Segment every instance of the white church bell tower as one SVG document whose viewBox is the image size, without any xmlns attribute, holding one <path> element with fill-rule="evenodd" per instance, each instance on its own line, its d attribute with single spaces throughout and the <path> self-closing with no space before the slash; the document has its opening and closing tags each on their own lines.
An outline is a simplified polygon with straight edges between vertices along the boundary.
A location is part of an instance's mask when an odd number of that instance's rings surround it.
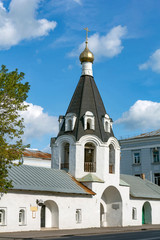
<svg viewBox="0 0 160 240">
<path fill-rule="evenodd" d="M 106 112 L 104 105 L 94 80 L 92 68 L 94 57 L 93 53 L 88 49 L 88 28 L 86 28 L 86 45 L 84 51 L 81 53 L 79 58 L 82 65 L 82 73 L 79 81 L 71 100 L 65 115 L 59 117 L 59 132 L 57 137 L 51 139 L 52 161 L 52 168 L 65 170 L 79 181 L 92 188 L 93 183 L 104 182 L 119 184 L 119 169 L 120 149 L 119 144 L 112 131 L 112 120 Z"/>
</svg>

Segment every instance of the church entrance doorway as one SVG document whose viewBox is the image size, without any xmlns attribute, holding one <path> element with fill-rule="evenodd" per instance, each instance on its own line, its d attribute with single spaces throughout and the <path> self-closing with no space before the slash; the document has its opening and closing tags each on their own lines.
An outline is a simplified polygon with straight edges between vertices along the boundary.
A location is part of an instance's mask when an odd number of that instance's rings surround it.
<svg viewBox="0 0 160 240">
<path fill-rule="evenodd" d="M 152 223 L 151 210 L 151 206 L 149 202 L 145 202 L 142 208 L 142 224 L 151 224 Z"/>
<path fill-rule="evenodd" d="M 103 192 L 102 196 L 102 200 L 105 205 L 105 208 L 102 208 L 102 206 L 100 206 L 100 215 L 101 213 L 100 219 L 103 219 L 103 226 L 122 226 L 122 201 L 121 196 L 117 188 L 110 186 Z M 105 210 L 103 213 L 103 209 Z"/>
<path fill-rule="evenodd" d="M 57 205 L 54 201 L 50 200 L 46 201 L 45 201 L 43 206 L 41 208 L 41 227 L 48 228 L 58 228 L 59 226 L 59 210 Z"/>
<path fill-rule="evenodd" d="M 44 204 L 41 208 L 41 228 L 44 227 L 45 227 L 45 206 Z"/>
</svg>

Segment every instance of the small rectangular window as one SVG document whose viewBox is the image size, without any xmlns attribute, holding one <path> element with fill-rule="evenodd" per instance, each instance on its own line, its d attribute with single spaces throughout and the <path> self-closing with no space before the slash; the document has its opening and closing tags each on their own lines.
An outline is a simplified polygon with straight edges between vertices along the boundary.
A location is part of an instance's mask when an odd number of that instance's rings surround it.
<svg viewBox="0 0 160 240">
<path fill-rule="evenodd" d="M 82 213 L 81 209 L 76 209 L 76 223 L 81 223 L 82 221 Z"/>
<path fill-rule="evenodd" d="M 135 220 L 137 219 L 137 209 L 133 207 L 132 210 L 132 219 Z"/>
<path fill-rule="evenodd" d="M 140 152 L 134 152 L 133 155 L 133 163 L 136 164 L 140 164 Z"/>
<path fill-rule="evenodd" d="M 6 208 L 0 208 L 0 223 L 1 227 L 2 225 L 6 225 Z"/>
<path fill-rule="evenodd" d="M 26 212 L 25 208 L 20 208 L 19 213 L 19 225 L 25 225 L 26 223 Z"/>
</svg>

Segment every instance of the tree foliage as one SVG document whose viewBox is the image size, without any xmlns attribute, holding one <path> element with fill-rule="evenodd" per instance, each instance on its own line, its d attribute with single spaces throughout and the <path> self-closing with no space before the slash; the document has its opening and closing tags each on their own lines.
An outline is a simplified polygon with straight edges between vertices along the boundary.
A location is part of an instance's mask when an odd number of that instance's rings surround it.
<svg viewBox="0 0 160 240">
<path fill-rule="evenodd" d="M 24 77 L 24 73 L 20 72 L 19 74 L 17 68 L 15 71 L 9 72 L 3 64 L 0 70 L 0 192 L 7 192 L 8 189 L 12 187 L 12 182 L 7 179 L 8 173 L 8 168 L 12 166 L 13 160 L 20 159 L 23 151 L 26 146 L 23 145 L 22 138 L 24 126 L 23 122 L 23 118 L 20 117 L 20 111 L 23 111 L 27 109 L 27 107 L 24 103 L 27 97 L 28 92 L 30 88 L 29 82 L 22 83 Z"/>
</svg>

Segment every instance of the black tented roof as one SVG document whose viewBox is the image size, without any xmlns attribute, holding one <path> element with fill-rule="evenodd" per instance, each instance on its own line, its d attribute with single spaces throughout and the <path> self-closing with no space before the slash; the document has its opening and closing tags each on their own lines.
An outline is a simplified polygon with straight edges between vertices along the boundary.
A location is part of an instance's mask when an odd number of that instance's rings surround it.
<svg viewBox="0 0 160 240">
<path fill-rule="evenodd" d="M 105 142 L 110 138 L 108 137 L 114 136 L 114 135 L 111 129 L 110 134 L 109 132 L 105 132 L 102 120 L 106 112 L 104 105 L 97 87 L 93 77 L 88 75 L 82 75 L 80 79 L 74 93 L 68 108 L 66 114 L 71 113 L 75 113 L 77 118 L 75 126 L 73 131 L 65 132 L 65 123 L 63 123 L 63 124 L 58 135 L 59 136 L 67 134 L 68 135 L 73 135 L 77 141 L 83 136 L 88 134 L 95 135 L 100 138 L 103 142 Z M 83 119 L 84 114 L 88 111 L 89 111 L 93 113 L 95 118 L 95 130 L 87 129 L 89 130 L 84 130 Z"/>
</svg>

